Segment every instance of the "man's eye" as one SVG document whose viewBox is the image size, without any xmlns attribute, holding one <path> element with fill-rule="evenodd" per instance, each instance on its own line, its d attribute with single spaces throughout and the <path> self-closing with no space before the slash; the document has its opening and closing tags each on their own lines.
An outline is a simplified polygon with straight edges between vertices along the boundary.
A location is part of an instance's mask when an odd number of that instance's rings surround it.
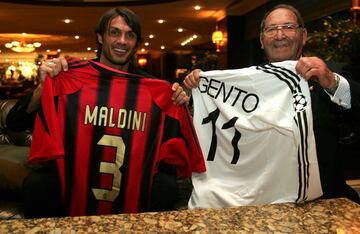
<svg viewBox="0 0 360 234">
<path fill-rule="evenodd" d="M 132 32 L 130 32 L 126 34 L 127 38 L 130 39 L 135 39 L 136 38 L 136 34 Z"/>
<path fill-rule="evenodd" d="M 290 30 L 294 29 L 296 27 L 293 25 L 287 24 L 289 25 L 284 25 L 284 28 Z"/>
<path fill-rule="evenodd" d="M 115 30 L 110 30 L 110 35 L 113 36 L 118 36 L 120 34 L 119 31 Z"/>
</svg>

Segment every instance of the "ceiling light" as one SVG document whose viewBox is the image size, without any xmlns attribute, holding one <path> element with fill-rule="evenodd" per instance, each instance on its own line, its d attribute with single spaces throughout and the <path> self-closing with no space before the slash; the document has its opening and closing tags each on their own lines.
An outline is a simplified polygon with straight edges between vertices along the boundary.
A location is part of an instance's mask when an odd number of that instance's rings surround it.
<svg viewBox="0 0 360 234">
<path fill-rule="evenodd" d="M 163 51 L 165 48 L 165 46 L 163 45 L 160 47 Z"/>
<path fill-rule="evenodd" d="M 75 39 L 79 39 L 80 37 L 77 35 L 74 36 Z"/>
<path fill-rule="evenodd" d="M 182 29 L 181 27 L 176 30 L 179 32 L 183 32 L 183 27 Z"/>
<path fill-rule="evenodd" d="M 150 33 L 149 38 L 154 38 L 154 36 L 155 35 L 151 34 Z"/>
<path fill-rule="evenodd" d="M 91 47 L 87 47 L 87 50 L 90 51 L 91 49 Z"/>
<path fill-rule="evenodd" d="M 141 52 L 145 52 L 145 49 L 143 48 L 142 47 Z"/>
<path fill-rule="evenodd" d="M 19 41 L 21 42 L 17 41 L 13 41 L 5 44 L 5 47 L 11 49 L 16 52 L 32 52 L 37 48 L 41 46 L 41 43 L 37 42 L 32 43 L 27 43 L 23 40 Z"/>
<path fill-rule="evenodd" d="M 61 49 L 57 49 L 57 52 L 61 52 Z"/>
<path fill-rule="evenodd" d="M 144 44 L 145 46 L 149 46 L 149 42 L 145 42 Z"/>
<path fill-rule="evenodd" d="M 157 22 L 160 24 L 164 23 L 166 21 L 162 19 L 159 19 Z"/>
<path fill-rule="evenodd" d="M 200 10 L 201 8 L 201 6 L 199 5 L 195 5 L 194 8 L 196 10 Z"/>
<path fill-rule="evenodd" d="M 194 40 L 198 38 L 199 37 L 195 34 L 191 36 L 181 43 L 181 46 L 184 46 Z"/>
<path fill-rule="evenodd" d="M 71 20 L 70 19 L 66 19 L 63 21 L 67 24 L 71 22 Z"/>
<path fill-rule="evenodd" d="M 50 49 L 47 49 L 46 52 L 49 53 L 50 51 Z"/>
</svg>

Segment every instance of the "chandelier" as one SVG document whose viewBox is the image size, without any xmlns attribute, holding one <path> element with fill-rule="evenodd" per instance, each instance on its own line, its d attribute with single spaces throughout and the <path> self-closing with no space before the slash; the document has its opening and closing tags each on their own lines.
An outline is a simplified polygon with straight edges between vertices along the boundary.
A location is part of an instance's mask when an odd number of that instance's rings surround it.
<svg viewBox="0 0 360 234">
<path fill-rule="evenodd" d="M 216 52 L 220 52 L 220 45 L 221 47 L 224 43 L 224 37 L 223 32 L 218 29 L 218 26 L 216 26 L 216 30 L 212 33 L 212 41 L 215 45 L 216 43 Z"/>
<path fill-rule="evenodd" d="M 37 42 L 31 43 L 26 43 L 26 42 L 22 40 L 23 41 L 13 41 L 9 43 L 6 43 L 5 46 L 7 48 L 9 48 L 16 52 L 32 52 L 37 48 L 41 46 L 41 43 Z"/>
</svg>

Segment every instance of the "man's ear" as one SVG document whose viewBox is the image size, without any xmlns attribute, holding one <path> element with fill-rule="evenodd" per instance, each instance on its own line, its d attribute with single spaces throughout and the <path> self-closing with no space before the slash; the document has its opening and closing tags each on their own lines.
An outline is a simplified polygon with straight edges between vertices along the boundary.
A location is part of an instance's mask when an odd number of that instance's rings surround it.
<svg viewBox="0 0 360 234">
<path fill-rule="evenodd" d="M 303 30 L 303 47 L 306 43 L 307 39 L 307 31 L 305 27 Z"/>
<path fill-rule="evenodd" d="M 99 34 L 97 34 L 97 38 L 99 43 L 102 44 L 103 44 L 103 39 L 101 35 Z"/>
<path fill-rule="evenodd" d="M 261 49 L 264 49 L 263 42 L 263 38 L 261 34 L 259 39 L 261 44 Z"/>
</svg>

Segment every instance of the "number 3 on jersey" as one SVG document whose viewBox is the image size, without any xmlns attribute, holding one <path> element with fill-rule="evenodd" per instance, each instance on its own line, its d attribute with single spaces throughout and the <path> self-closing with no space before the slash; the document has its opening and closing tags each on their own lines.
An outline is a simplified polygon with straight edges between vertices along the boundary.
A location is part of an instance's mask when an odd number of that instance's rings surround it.
<svg viewBox="0 0 360 234">
<path fill-rule="evenodd" d="M 106 162 L 100 162 L 100 173 L 105 173 L 113 175 L 113 179 L 112 190 L 101 189 L 95 188 L 92 189 L 94 195 L 97 200 L 103 200 L 112 202 L 116 199 L 120 192 L 121 174 L 119 169 L 122 165 L 124 160 L 125 148 L 126 148 L 122 138 L 120 136 L 104 135 L 97 144 L 104 146 L 116 147 L 116 159 L 114 163 Z"/>
</svg>

